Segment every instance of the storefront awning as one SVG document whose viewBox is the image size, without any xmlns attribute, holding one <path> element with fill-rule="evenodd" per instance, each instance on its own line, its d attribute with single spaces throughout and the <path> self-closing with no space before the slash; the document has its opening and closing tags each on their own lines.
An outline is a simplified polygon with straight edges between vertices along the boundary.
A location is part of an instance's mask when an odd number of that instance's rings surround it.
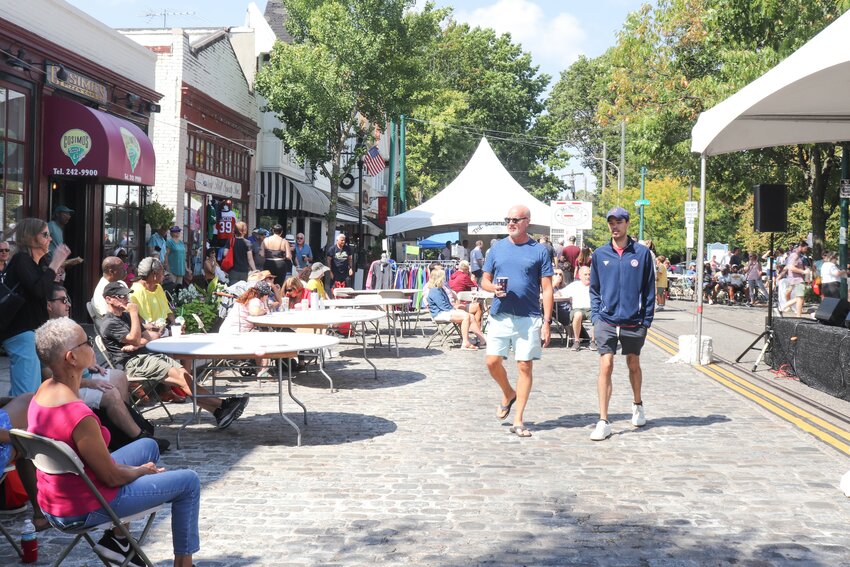
<svg viewBox="0 0 850 567">
<path fill-rule="evenodd" d="M 62 97 L 47 95 L 44 99 L 44 120 L 43 161 L 45 174 L 52 176 L 79 177 L 94 177 L 107 179 L 120 183 L 139 185 L 155 185 L 155 153 L 150 139 L 138 126 L 126 120 Z"/>
<path fill-rule="evenodd" d="M 259 200 L 257 206 L 258 210 L 279 210 L 300 211 L 321 216 L 326 215 L 329 209 L 330 203 L 329 199 L 318 189 L 309 185 L 295 181 L 278 172 L 261 171 L 258 175 Z"/>
</svg>

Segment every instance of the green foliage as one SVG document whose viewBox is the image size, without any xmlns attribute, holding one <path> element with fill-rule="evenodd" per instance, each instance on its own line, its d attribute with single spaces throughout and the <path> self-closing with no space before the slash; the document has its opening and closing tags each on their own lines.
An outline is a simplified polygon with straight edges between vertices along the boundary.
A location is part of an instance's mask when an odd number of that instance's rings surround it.
<svg viewBox="0 0 850 567">
<path fill-rule="evenodd" d="M 145 204 L 142 211 L 145 222 L 150 225 L 153 230 L 167 228 L 174 225 L 175 214 L 173 209 L 167 207 L 156 201 Z"/>
<path fill-rule="evenodd" d="M 203 322 L 205 329 L 209 332 L 217 318 L 220 305 L 220 299 L 215 293 L 225 288 L 219 284 L 216 277 L 204 289 L 194 284 L 178 292 L 176 300 L 176 314 L 183 317 L 185 321 L 184 332 L 188 334 L 201 332 L 192 314 L 198 315 Z"/>
</svg>

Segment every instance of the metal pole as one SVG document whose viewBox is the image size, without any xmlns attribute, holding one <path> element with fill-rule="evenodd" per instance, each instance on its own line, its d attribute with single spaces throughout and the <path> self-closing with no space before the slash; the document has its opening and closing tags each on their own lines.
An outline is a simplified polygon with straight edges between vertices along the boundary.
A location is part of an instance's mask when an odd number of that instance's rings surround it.
<svg viewBox="0 0 850 567">
<path fill-rule="evenodd" d="M 639 211 L 639 240 L 644 240 L 645 211 L 645 207 L 644 203 L 645 199 L 645 178 L 647 171 L 647 167 L 643 166 L 641 168 L 640 204 Z"/>
<path fill-rule="evenodd" d="M 400 178 L 399 182 L 400 186 L 399 210 L 403 213 L 406 209 L 407 204 L 406 197 L 406 149 L 405 142 L 406 132 L 405 117 L 402 113 L 400 117 L 400 135 L 399 133 L 400 141 L 400 170 L 399 172 Z"/>
<path fill-rule="evenodd" d="M 602 180 L 600 193 L 606 189 L 607 185 L 607 142 L 603 141 L 602 158 L 602 167 L 601 178 Z"/>
<path fill-rule="evenodd" d="M 700 359 L 702 332 L 703 314 L 703 288 L 704 282 L 703 273 L 705 248 L 704 241 L 705 213 L 706 173 L 706 157 L 703 153 L 701 156 L 699 220 L 697 250 L 697 285 L 695 290 L 697 315 L 696 322 L 696 334 L 697 363 L 701 362 Z"/>
<path fill-rule="evenodd" d="M 363 258 L 363 221 L 362 217 L 363 195 L 363 161 L 361 156 L 358 160 L 358 167 L 359 171 L 358 180 L 358 188 L 359 192 L 358 199 L 358 237 L 357 256 L 356 267 L 361 267 Z"/>
<path fill-rule="evenodd" d="M 396 166 L 396 127 L 393 121 L 390 121 L 390 139 L 389 170 L 389 180 L 387 192 L 387 216 L 394 216 L 394 193 Z"/>
<path fill-rule="evenodd" d="M 846 269 L 848 260 L 847 253 L 848 208 L 850 199 L 846 198 L 839 198 L 840 214 L 839 245 L 839 259 L 840 269 Z M 850 144 L 844 143 L 842 147 L 841 176 L 843 180 L 850 180 Z M 847 298 L 848 289 L 847 276 L 840 278 L 840 298 Z"/>
<path fill-rule="evenodd" d="M 686 265 L 685 270 L 690 265 L 692 258 L 692 248 L 686 246 Z M 693 186 L 692 179 L 689 183 L 688 196 L 688 200 L 691 201 L 693 200 Z"/>
<path fill-rule="evenodd" d="M 620 168 L 618 172 L 618 184 L 617 205 L 620 206 L 620 195 L 625 186 L 625 146 L 626 126 L 625 119 L 621 123 L 621 137 L 620 160 Z"/>
</svg>

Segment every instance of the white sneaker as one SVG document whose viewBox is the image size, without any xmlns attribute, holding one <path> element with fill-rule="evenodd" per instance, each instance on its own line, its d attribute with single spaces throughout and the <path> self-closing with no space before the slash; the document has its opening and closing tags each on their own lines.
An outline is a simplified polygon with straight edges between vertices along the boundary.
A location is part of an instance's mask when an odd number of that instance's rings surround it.
<svg viewBox="0 0 850 567">
<path fill-rule="evenodd" d="M 590 437 L 591 440 L 598 441 L 604 440 L 612 435 L 611 427 L 609 423 L 604 420 L 600 419 L 597 423 L 595 428 Z"/>
<path fill-rule="evenodd" d="M 640 427 L 646 424 L 645 414 L 643 405 L 633 404 L 632 405 L 632 417 L 631 421 L 632 425 L 636 427 Z"/>
</svg>

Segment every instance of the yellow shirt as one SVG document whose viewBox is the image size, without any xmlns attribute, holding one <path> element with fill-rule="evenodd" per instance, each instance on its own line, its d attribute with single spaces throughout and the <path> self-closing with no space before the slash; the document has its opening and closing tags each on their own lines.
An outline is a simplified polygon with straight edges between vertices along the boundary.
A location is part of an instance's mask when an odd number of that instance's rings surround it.
<svg viewBox="0 0 850 567">
<path fill-rule="evenodd" d="M 316 291 L 321 299 L 327 299 L 328 297 L 325 291 L 322 281 L 319 279 L 310 279 L 307 283 L 305 287 L 312 291 Z"/>
<path fill-rule="evenodd" d="M 172 313 L 166 296 L 162 286 L 158 284 L 155 291 L 151 292 L 146 289 L 142 282 L 135 282 L 131 288 L 130 301 L 138 305 L 139 309 L 139 314 L 146 322 L 153 322 L 159 319 L 167 319 L 167 316 Z"/>
<path fill-rule="evenodd" d="M 668 274 L 667 269 L 665 265 L 660 263 L 656 265 L 656 288 L 667 288 L 668 284 Z"/>
</svg>

